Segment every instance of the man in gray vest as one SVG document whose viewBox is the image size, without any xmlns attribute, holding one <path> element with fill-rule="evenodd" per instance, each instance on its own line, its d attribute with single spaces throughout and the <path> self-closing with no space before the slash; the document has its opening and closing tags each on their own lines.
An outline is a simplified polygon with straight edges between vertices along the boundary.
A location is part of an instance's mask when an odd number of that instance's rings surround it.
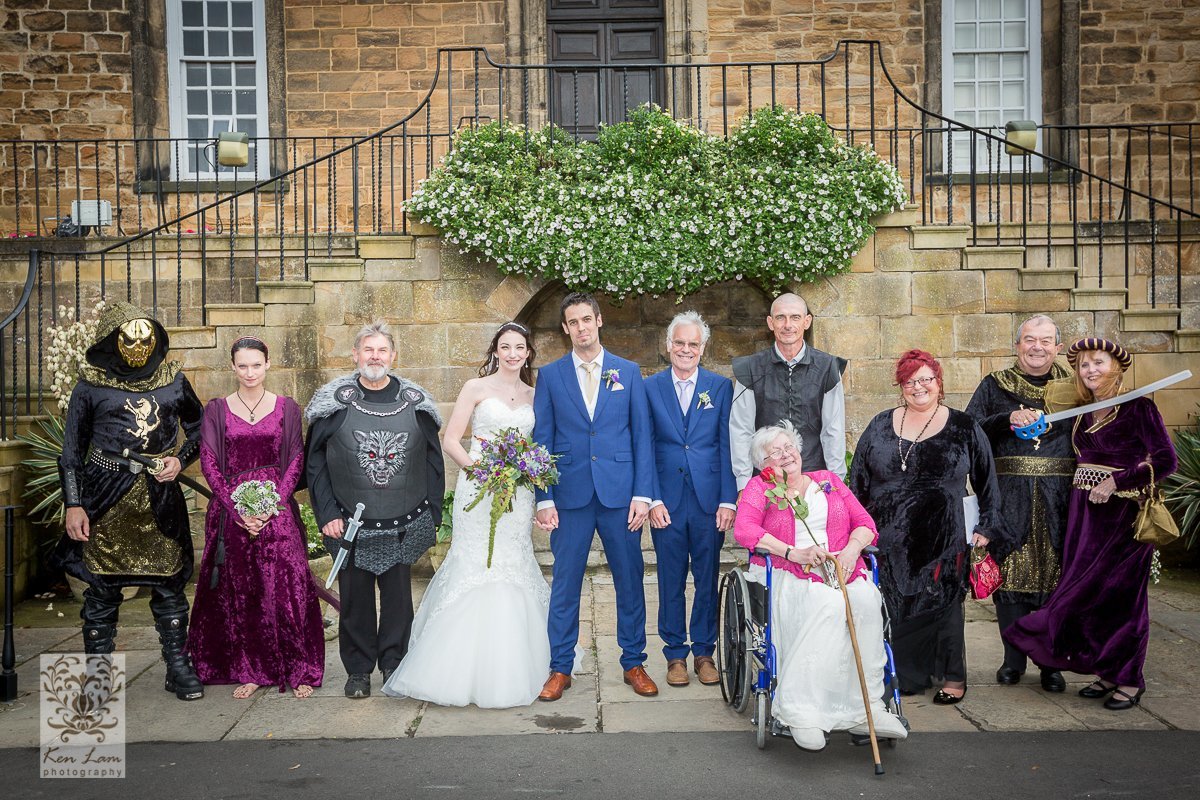
<svg viewBox="0 0 1200 800">
<path fill-rule="evenodd" d="M 413 617 L 410 567 L 433 543 L 440 520 L 445 485 L 443 460 L 438 433 L 441 422 L 432 397 L 417 384 L 388 373 L 396 355 L 393 336 L 385 322 L 374 322 L 360 329 L 351 355 L 357 370 L 318 389 L 305 411 L 309 426 L 306 471 L 314 513 L 332 553 L 346 546 L 350 552 L 338 576 L 340 598 L 339 651 L 348 675 L 345 696 L 358 699 L 370 695 L 372 673 L 378 664 L 385 681 L 406 654 Z M 363 503 L 362 524 L 353 543 L 342 542 L 346 523 L 357 503 Z M 377 623 L 375 595 L 378 586 L 380 603 Z"/>
<path fill-rule="evenodd" d="M 751 440 L 757 428 L 786 419 L 790 420 L 802 438 L 802 467 L 805 471 L 827 469 L 845 479 L 845 404 L 841 377 L 847 361 L 805 345 L 804 335 L 813 322 L 804 298 L 792 293 L 784 293 L 773 301 L 766 323 L 776 339 L 773 346 L 760 352 L 733 360 L 734 383 L 730 425 L 731 453 L 733 469 L 739 492 L 753 475 L 753 466 L 749 453 Z"/>
</svg>

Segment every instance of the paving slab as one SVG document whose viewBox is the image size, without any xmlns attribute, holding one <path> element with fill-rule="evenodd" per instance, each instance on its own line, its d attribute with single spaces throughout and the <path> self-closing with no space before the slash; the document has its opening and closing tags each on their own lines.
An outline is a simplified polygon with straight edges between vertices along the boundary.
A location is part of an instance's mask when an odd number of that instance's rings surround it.
<svg viewBox="0 0 1200 800">
<path fill-rule="evenodd" d="M 40 653 L 51 650 L 59 652 L 67 652 L 60 645 L 75 635 L 75 631 L 71 629 L 54 627 L 56 628 L 20 628 L 14 630 L 15 664 L 20 665 L 31 659 L 36 659 Z"/>
<path fill-rule="evenodd" d="M 158 654 L 145 651 L 127 652 L 127 670 L 132 677 L 129 682 L 126 703 L 126 735 L 129 742 L 154 741 L 216 741 L 222 739 L 238 720 L 250 707 L 251 703 L 236 700 L 220 687 L 206 687 L 205 698 L 194 701 L 181 701 L 172 693 L 164 690 L 165 668 Z"/>
<path fill-rule="evenodd" d="M 1073 692 L 1058 694 L 1042 693 L 1045 698 L 1091 730 L 1165 730 L 1171 728 L 1145 708 L 1139 706 L 1125 711 L 1114 711 L 1104 708 L 1102 700 L 1084 698 Z"/>
<path fill-rule="evenodd" d="M 426 704 L 415 732 L 416 737 L 490 735 L 512 735 L 558 733 L 594 733 L 600 729 L 596 701 L 596 676 L 577 676 L 558 701 L 548 702 L 536 701 L 528 707 L 508 709 L 480 709 L 476 707 L 443 707 Z"/>
<path fill-rule="evenodd" d="M 353 700 L 340 696 L 315 696 L 301 700 L 288 693 L 281 695 L 261 696 L 237 718 L 224 738 L 230 740 L 299 739 L 406 738 L 423 705 L 419 701 L 393 698 L 375 694 L 368 698 Z M 239 702 L 229 698 L 228 703 Z"/>
<path fill-rule="evenodd" d="M 1053 702 L 1046 693 L 1028 686 L 1001 686 L 992 684 L 971 686 L 966 697 L 957 706 L 965 717 L 983 729 L 989 731 L 1053 730 L 1087 730 L 1087 725 Z"/>
<path fill-rule="evenodd" d="M 698 699 L 664 699 L 662 694 L 652 703 L 632 702 L 601 702 L 600 707 L 604 733 L 636 732 L 721 731 L 743 728 L 751 735 L 750 712 L 740 715 L 722 701 L 718 690 L 716 698 Z"/>
<path fill-rule="evenodd" d="M 910 725 L 910 734 L 951 732 L 970 733 L 979 732 L 979 727 L 966 718 L 960 710 L 961 706 L 939 706 L 931 702 L 932 691 L 924 695 L 918 695 L 902 698 L 902 710 Z"/>
</svg>

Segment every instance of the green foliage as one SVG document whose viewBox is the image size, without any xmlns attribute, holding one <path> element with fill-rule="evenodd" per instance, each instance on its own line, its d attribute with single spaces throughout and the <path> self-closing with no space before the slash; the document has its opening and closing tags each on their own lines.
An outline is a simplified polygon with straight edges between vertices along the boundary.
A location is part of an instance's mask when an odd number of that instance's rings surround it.
<svg viewBox="0 0 1200 800">
<path fill-rule="evenodd" d="M 58 469 L 58 459 L 62 455 L 65 430 L 64 420 L 57 416 L 40 417 L 27 433 L 17 435 L 17 439 L 29 445 L 31 455 L 21 462 L 27 473 L 23 496 L 31 505 L 27 515 L 35 523 L 52 527 L 57 532 L 62 527 L 65 515 L 62 492 Z"/>
<path fill-rule="evenodd" d="M 310 505 L 301 502 L 299 506 L 301 521 L 305 529 L 307 556 L 310 560 L 322 557 L 327 554 L 322 535 L 313 510 Z"/>
<path fill-rule="evenodd" d="M 447 490 L 444 497 L 442 512 L 441 522 L 436 533 L 436 542 L 441 543 L 450 540 L 453 534 L 453 516 L 454 490 Z"/>
<path fill-rule="evenodd" d="M 561 280 L 570 288 L 601 291 L 617 298 L 641 294 L 682 296 L 722 281 L 748 279 L 771 291 L 845 271 L 856 252 L 874 231 L 870 217 L 901 207 L 907 197 L 898 172 L 868 149 L 845 145 L 816 114 L 797 115 L 780 107 L 759 109 L 724 140 L 677 121 L 655 106 L 634 110 L 628 122 L 603 127 L 596 142 L 574 142 L 563 129 L 550 126 L 536 132 L 497 123 L 462 131 L 453 150 L 409 202 L 409 213 L 441 230 L 447 240 L 496 263 L 501 272 Z"/>
<path fill-rule="evenodd" d="M 1175 447 L 1179 465 L 1178 471 L 1163 481 L 1163 493 L 1167 504 L 1180 527 L 1181 539 L 1189 549 L 1200 543 L 1200 420 L 1197 425 L 1190 429 L 1180 429 L 1175 438 Z"/>
</svg>

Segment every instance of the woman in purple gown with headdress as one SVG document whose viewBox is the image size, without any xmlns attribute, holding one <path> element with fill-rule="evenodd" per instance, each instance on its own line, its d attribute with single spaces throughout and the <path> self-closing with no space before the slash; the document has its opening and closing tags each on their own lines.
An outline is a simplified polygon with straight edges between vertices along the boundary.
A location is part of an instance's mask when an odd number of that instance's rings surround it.
<svg viewBox="0 0 1200 800">
<path fill-rule="evenodd" d="M 206 543 L 199 573 L 188 645 L 200 678 L 206 684 L 239 684 L 232 696 L 247 699 L 261 686 L 289 687 L 297 698 L 308 697 L 322 681 L 324 666 L 324 635 L 316 588 L 307 563 L 306 539 L 294 494 L 304 471 L 300 408 L 292 399 L 267 392 L 262 382 L 270 365 L 266 344 L 254 337 L 241 337 L 231 346 L 231 358 L 239 389 L 226 398 L 213 399 L 205 408 L 201 438 L 201 469 L 213 493 L 206 516 Z M 273 481 L 283 507 L 271 513 L 245 517 L 236 510 L 232 493 L 247 480 Z"/>
<path fill-rule="evenodd" d="M 1042 609 L 1024 617 L 1005 630 L 1003 637 L 1042 667 L 1095 675 L 1099 678 L 1078 693 L 1085 698 L 1106 699 L 1104 705 L 1110 710 L 1125 710 L 1138 705 L 1145 688 L 1143 669 L 1149 637 L 1148 582 L 1154 546 L 1135 541 L 1133 528 L 1144 488 L 1174 472 L 1177 466 L 1173 445 L 1157 408 L 1147 396 L 1075 418 L 1072 439 L 1077 458 L 1062 557 L 1062 574 L 1056 589 Z M 1067 352 L 1080 402 L 1088 403 L 1113 397 L 1122 390 L 1122 377 L 1133 358 L 1121 345 L 1096 337 L 1073 342 Z"/>
</svg>

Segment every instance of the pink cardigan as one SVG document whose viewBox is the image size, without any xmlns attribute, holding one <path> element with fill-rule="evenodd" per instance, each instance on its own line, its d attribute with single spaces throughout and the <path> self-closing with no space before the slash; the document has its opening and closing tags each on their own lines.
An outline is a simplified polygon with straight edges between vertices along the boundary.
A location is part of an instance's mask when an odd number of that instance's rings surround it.
<svg viewBox="0 0 1200 800">
<path fill-rule="evenodd" d="M 801 527 L 800 532 L 801 541 L 797 542 L 796 519 L 791 509 L 778 509 L 765 495 L 770 486 L 757 474 L 748 482 L 739 499 L 734 530 L 735 539 L 740 545 L 752 550 L 767 532 L 786 544 L 802 548 L 814 546 Z M 851 531 L 859 527 L 866 527 L 874 534 L 871 545 L 879 539 L 874 520 L 836 474 L 826 470 L 804 473 L 819 485 L 827 483 L 831 490 L 826 493 L 828 512 L 826 529 L 830 552 L 836 553 L 848 544 Z M 774 556 L 772 562 L 774 568 L 786 570 L 797 578 L 824 582 L 815 569 L 806 574 L 800 565 Z M 854 580 L 866 574 L 866 563 L 860 557 L 850 580 Z M 765 566 L 765 558 L 752 555 L 751 562 Z"/>
</svg>

